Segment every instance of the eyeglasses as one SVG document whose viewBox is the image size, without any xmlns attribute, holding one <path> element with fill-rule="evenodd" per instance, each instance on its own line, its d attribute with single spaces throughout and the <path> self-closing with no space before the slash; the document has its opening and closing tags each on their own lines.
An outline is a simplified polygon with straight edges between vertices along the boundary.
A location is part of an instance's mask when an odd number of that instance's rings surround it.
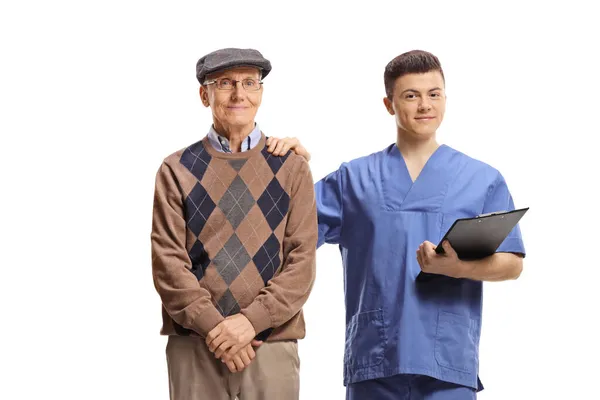
<svg viewBox="0 0 600 400">
<path fill-rule="evenodd" d="M 220 79 L 216 79 L 203 83 L 206 85 L 215 84 L 217 89 L 222 90 L 230 91 L 235 89 L 237 83 L 240 82 L 243 88 L 247 91 L 256 91 L 260 90 L 263 81 L 250 78 L 246 78 L 240 81 L 227 78 L 222 78 Z"/>
</svg>

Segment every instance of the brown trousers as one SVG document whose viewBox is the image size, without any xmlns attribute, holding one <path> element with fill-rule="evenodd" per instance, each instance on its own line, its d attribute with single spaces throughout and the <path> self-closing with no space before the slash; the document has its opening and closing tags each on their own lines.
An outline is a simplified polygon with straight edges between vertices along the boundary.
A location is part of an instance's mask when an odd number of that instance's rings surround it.
<svg viewBox="0 0 600 400">
<path fill-rule="evenodd" d="M 215 358 L 206 345 L 203 338 L 190 336 L 169 336 L 166 351 L 169 378 L 170 400 L 177 400 L 299 400 L 299 371 L 300 363 L 298 353 L 298 346 L 295 341 L 265 342 L 256 350 L 256 356 L 249 366 L 241 372 L 231 373 L 225 364 Z"/>
</svg>

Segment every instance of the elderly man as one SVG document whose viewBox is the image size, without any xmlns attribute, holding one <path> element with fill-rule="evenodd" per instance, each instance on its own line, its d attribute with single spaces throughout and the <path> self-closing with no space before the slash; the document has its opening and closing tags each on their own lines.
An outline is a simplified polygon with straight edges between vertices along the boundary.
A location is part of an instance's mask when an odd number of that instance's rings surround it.
<svg viewBox="0 0 600 400">
<path fill-rule="evenodd" d="M 482 307 L 482 281 L 499 281 L 517 278 L 521 272 L 525 251 L 519 227 L 515 227 L 493 255 L 477 261 L 462 261 L 447 242 L 443 243 L 444 255 L 437 255 L 435 247 L 456 219 L 504 210 L 514 210 L 514 204 L 506 182 L 499 171 L 448 146 L 438 144 L 435 134 L 445 115 L 445 79 L 440 62 L 433 54 L 418 50 L 402 54 L 388 63 L 384 73 L 385 97 L 382 102 L 395 121 L 396 142 L 379 152 L 346 163 L 316 184 L 319 231 L 319 244 L 332 243 L 340 246 L 344 267 L 346 303 L 346 356 L 344 362 L 344 377 L 348 400 L 386 400 L 399 399 L 426 400 L 475 399 L 477 391 L 482 389 L 478 376 Z M 279 140 L 270 138 L 268 151 L 276 155 L 291 148 L 308 158 L 308 154 L 296 139 Z M 417 279 L 421 272 L 430 274 L 428 280 Z"/>
<path fill-rule="evenodd" d="M 315 256 L 318 237 L 314 188 L 310 169 L 304 158 L 291 153 L 281 157 L 272 156 L 265 148 L 266 138 L 254 121 L 263 93 L 263 79 L 269 74 L 272 64 L 257 51 L 252 49 L 221 49 L 202 57 L 196 65 L 203 106 L 212 108 L 213 123 L 207 135 L 201 140 L 166 157 L 157 172 L 151 237 L 153 279 L 163 306 L 163 323 L 161 334 L 168 335 L 167 356 L 171 399 L 182 400 L 208 399 L 299 399 L 299 364 L 297 340 L 306 336 L 302 308 L 312 288 L 315 276 Z"/>
</svg>

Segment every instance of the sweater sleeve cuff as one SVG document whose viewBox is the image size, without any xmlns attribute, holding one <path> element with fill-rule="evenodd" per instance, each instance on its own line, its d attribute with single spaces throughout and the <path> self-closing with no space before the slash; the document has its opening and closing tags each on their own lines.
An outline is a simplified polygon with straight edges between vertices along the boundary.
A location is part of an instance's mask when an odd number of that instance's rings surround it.
<svg viewBox="0 0 600 400">
<path fill-rule="evenodd" d="M 209 307 L 203 312 L 194 319 L 193 324 L 194 330 L 203 337 L 206 337 L 208 333 L 222 321 L 224 320 L 224 318 L 215 307 Z"/>
<path fill-rule="evenodd" d="M 253 326 L 257 334 L 271 327 L 272 325 L 270 314 L 263 304 L 259 301 L 255 301 L 246 308 L 240 311 L 250 322 Z"/>
</svg>

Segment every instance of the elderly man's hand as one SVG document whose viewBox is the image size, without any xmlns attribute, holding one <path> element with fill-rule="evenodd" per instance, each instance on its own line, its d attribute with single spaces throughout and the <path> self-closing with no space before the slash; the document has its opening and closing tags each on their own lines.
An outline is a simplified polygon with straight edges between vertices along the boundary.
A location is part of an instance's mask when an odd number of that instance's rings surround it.
<svg viewBox="0 0 600 400">
<path fill-rule="evenodd" d="M 214 353 L 216 358 L 221 358 L 224 352 L 231 349 L 231 354 L 236 354 L 253 340 L 256 335 L 255 329 L 247 318 L 242 314 L 237 314 L 228 317 L 209 332 L 206 338 L 206 343 L 210 351 Z"/>
<path fill-rule="evenodd" d="M 422 271 L 427 273 L 445 275 L 450 277 L 459 278 L 463 277 L 464 264 L 458 257 L 456 253 L 447 240 L 441 244 L 446 254 L 438 254 L 435 252 L 436 246 L 432 243 L 428 241 L 424 241 L 419 247 L 416 253 L 418 261 Z"/>
<path fill-rule="evenodd" d="M 243 347 L 238 353 L 234 353 L 233 348 L 230 348 L 229 350 L 222 354 L 220 358 L 223 362 L 227 363 L 235 359 L 236 355 L 237 356 L 244 351 Z M 252 347 L 259 347 L 264 342 L 257 340 L 253 339 L 249 345 L 252 349 Z"/>
<path fill-rule="evenodd" d="M 256 355 L 253 346 L 258 347 L 262 342 L 254 340 L 249 344 L 241 349 L 238 353 L 232 356 L 229 360 L 221 359 L 227 366 L 231 373 L 240 372 L 250 365 L 250 364 Z"/>
<path fill-rule="evenodd" d="M 268 152 L 276 156 L 283 156 L 290 150 L 303 157 L 308 161 L 310 161 L 311 157 L 307 150 L 304 147 L 297 138 L 291 138 L 287 137 L 282 139 L 273 137 L 269 137 L 266 142 Z"/>
</svg>

